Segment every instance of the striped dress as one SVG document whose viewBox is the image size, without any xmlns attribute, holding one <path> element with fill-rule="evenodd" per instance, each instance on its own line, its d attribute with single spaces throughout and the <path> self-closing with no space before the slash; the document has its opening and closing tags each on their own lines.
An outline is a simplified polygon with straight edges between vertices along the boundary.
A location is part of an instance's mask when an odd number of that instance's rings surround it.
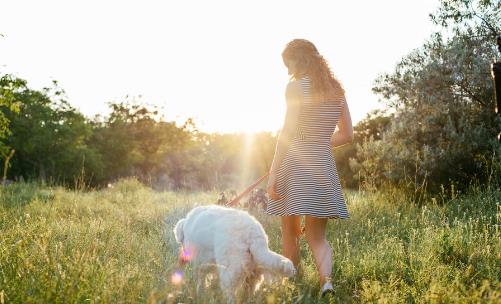
<svg viewBox="0 0 501 304">
<path fill-rule="evenodd" d="M 335 102 L 330 102 L 314 104 L 310 95 L 311 83 L 309 77 L 306 76 L 299 80 L 303 89 L 303 102 L 300 108 L 296 133 L 278 169 L 276 189 L 281 199 L 275 200 L 269 199 L 266 212 L 272 215 L 284 216 L 289 215 L 309 215 L 324 218 L 337 218 L 344 219 L 349 217 L 338 175 L 330 141 L 331 136 L 335 129 L 340 117 L 345 102 L 344 95 L 340 95 Z"/>
</svg>

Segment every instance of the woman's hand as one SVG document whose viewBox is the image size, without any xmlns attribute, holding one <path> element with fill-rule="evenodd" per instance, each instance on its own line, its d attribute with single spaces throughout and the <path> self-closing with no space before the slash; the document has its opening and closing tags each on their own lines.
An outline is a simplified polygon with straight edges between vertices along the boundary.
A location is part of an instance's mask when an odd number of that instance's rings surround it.
<svg viewBox="0 0 501 304">
<path fill-rule="evenodd" d="M 276 200 L 280 199 L 280 197 L 277 192 L 276 189 L 276 177 L 275 173 L 270 173 L 268 180 L 267 188 L 267 192 L 269 196 L 272 200 Z"/>
</svg>

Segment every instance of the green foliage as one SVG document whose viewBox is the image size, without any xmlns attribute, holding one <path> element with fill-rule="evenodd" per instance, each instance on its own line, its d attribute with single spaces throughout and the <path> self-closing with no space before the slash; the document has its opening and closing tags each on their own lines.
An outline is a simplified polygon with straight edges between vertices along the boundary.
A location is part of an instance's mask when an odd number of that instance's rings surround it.
<svg viewBox="0 0 501 304">
<path fill-rule="evenodd" d="M 79 113 L 63 98 L 65 92 L 56 86 L 58 82 L 54 82 L 54 87 L 38 91 L 27 88 L 25 82 L 21 80 L 15 80 L 25 84 L 12 94 L 19 104 L 19 112 L 10 110 L 5 112 L 5 115 L 10 122 L 10 126 L 12 133 L 4 142 L 16 150 L 12 163 L 11 175 L 26 178 L 38 178 L 43 181 L 49 178 L 55 181 L 66 182 L 71 182 L 87 161 L 96 159 L 95 151 L 88 148 L 86 141 L 93 132 L 83 116 Z"/>
<path fill-rule="evenodd" d="M 197 295 L 191 267 L 186 268 L 183 285 L 173 285 L 169 278 L 176 268 L 178 250 L 172 231 L 174 224 L 196 204 L 210 204 L 216 201 L 218 192 L 155 192 L 133 179 L 120 180 L 110 188 L 99 191 L 79 192 L 20 183 L 0 188 L 0 294 L 6 303 L 46 302 L 157 303 L 220 303 L 222 299 L 216 283 Z M 346 192 L 351 219 L 340 221 L 329 221 L 327 238 L 333 249 L 333 281 L 335 290 L 334 303 L 496 303 L 501 295 L 500 270 L 501 235 L 497 226 L 501 208 L 501 194 L 500 190 L 474 188 L 453 198 L 435 197 L 422 207 L 412 204 L 412 199 L 395 187 L 383 192 Z M 326 303 L 318 298 L 318 279 L 312 255 L 303 237 L 301 239 L 302 274 L 296 279 L 264 287 L 251 297 L 240 296 L 243 303 Z M 267 232 L 271 248 L 280 253 L 280 218 L 254 213 Z"/>
<path fill-rule="evenodd" d="M 493 21 L 501 19 L 498 1 L 441 1 L 441 6 L 432 18 L 435 23 L 452 27 L 454 33 L 448 38 L 443 38 L 441 34 L 434 34 L 426 44 L 403 58 L 393 73 L 381 75 L 376 81 L 374 91 L 382 96 L 388 107 L 393 110 L 394 114 L 387 129 L 379 139 L 373 138 L 359 145 L 353 167 L 358 169 L 360 175 L 377 184 L 391 183 L 408 185 L 415 189 L 421 188 L 437 192 L 441 186 L 454 182 L 463 187 L 473 180 L 485 180 L 488 167 L 500 158 L 500 145 L 496 138 L 501 126 L 501 119 L 494 113 L 493 83 L 490 77 L 490 64 L 495 55 L 494 31 L 499 32 L 499 24 Z"/>
<path fill-rule="evenodd" d="M 93 134 L 88 143 L 97 150 L 102 157 L 103 165 L 97 175 L 97 182 L 109 181 L 128 176 L 136 176 L 142 180 L 147 181 L 152 179 L 168 169 L 164 166 L 166 155 L 175 153 L 186 148 L 192 135 L 183 128 L 179 128 L 172 122 L 158 121 L 154 118 L 159 113 L 155 110 L 151 110 L 136 103 L 123 102 L 121 103 L 109 103 L 112 111 L 109 117 L 101 123 L 96 119 L 93 123 Z"/>
<path fill-rule="evenodd" d="M 452 28 L 457 34 L 470 33 L 475 32 L 480 35 L 491 37 L 493 43 L 495 36 L 500 35 L 499 20 L 499 16 L 501 8 L 501 2 L 498 0 L 440 0 L 440 5 L 436 12 L 430 15 L 432 22 L 446 28 Z"/>
<path fill-rule="evenodd" d="M 360 168 L 360 164 L 363 160 L 357 152 L 363 144 L 369 141 L 380 140 L 389 127 L 392 117 L 393 116 L 382 110 L 373 110 L 366 115 L 366 117 L 354 126 L 354 142 L 334 149 L 334 154 L 337 169 L 344 187 L 346 187 L 354 189 L 359 187 L 361 170 Z"/>
<path fill-rule="evenodd" d="M 184 125 L 178 126 L 173 122 L 167 122 L 162 119 L 156 119 L 157 111 L 149 109 L 136 103 L 124 102 L 111 105 L 112 113 L 102 123 L 95 119 L 93 123 L 94 132 L 89 144 L 97 149 L 103 160 L 102 171 L 97 175 L 102 177 L 98 181 L 109 181 L 128 176 L 135 176 L 144 183 L 151 185 L 156 189 L 223 189 L 239 186 L 240 181 L 249 182 L 268 170 L 273 156 L 275 139 L 270 133 L 262 132 L 249 137 L 243 134 L 209 134 L 198 131 L 192 120 L 187 120 Z"/>
<path fill-rule="evenodd" d="M 10 122 L 8 118 L 4 112 L 8 111 L 16 113 L 19 112 L 19 103 L 16 99 L 15 94 L 20 90 L 26 87 L 26 82 L 22 80 L 15 78 L 10 75 L 5 75 L 0 78 L 0 154 L 5 158 L 10 151 L 8 146 L 4 142 L 6 137 L 12 133 L 9 127 Z"/>
<path fill-rule="evenodd" d="M 64 94 L 55 81 L 53 87 L 37 91 L 29 88 L 24 80 L 8 75 L 2 78 L 2 84 L 4 100 L 17 100 L 9 106 L 2 107 L 5 123 L 10 122 L 10 130 L 4 129 L 2 145 L 5 149 L 4 159 L 12 147 L 16 151 L 11 162 L 10 178 L 18 180 L 33 180 L 76 187 L 80 189 L 106 185 L 124 177 L 133 177 L 157 189 L 223 189 L 242 186 L 268 170 L 273 156 L 276 137 L 270 133 L 262 132 L 249 137 L 243 134 L 208 134 L 198 131 L 190 118 L 181 126 L 165 121 L 155 109 L 127 99 L 122 102 L 110 103 L 111 112 L 108 117 L 99 117 L 89 120 L 73 108 L 64 98 Z"/>
</svg>

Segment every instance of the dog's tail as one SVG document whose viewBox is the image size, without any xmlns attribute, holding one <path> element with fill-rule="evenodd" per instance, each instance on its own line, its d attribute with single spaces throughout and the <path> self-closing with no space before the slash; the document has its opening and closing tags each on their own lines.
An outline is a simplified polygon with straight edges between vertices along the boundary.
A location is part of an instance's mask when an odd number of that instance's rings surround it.
<svg viewBox="0 0 501 304">
<path fill-rule="evenodd" d="M 174 231 L 175 238 L 178 243 L 182 243 L 184 239 L 184 224 L 186 220 L 185 217 L 177 222 L 173 231 Z"/>
<path fill-rule="evenodd" d="M 293 263 L 287 258 L 270 250 L 268 246 L 266 238 L 257 238 L 259 239 L 254 239 L 249 249 L 254 260 L 258 265 L 267 269 L 278 272 L 285 276 L 290 277 L 294 276 L 296 273 Z"/>
</svg>

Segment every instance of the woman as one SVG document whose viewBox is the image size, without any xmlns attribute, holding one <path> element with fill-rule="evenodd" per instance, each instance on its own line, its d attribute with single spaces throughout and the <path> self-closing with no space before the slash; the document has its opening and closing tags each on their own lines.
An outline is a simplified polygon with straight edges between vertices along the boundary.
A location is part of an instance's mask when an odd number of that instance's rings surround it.
<svg viewBox="0 0 501 304">
<path fill-rule="evenodd" d="M 331 72 L 328 65 L 312 43 L 303 39 L 296 39 L 288 43 L 281 55 L 291 77 L 286 89 L 287 110 L 283 127 L 279 135 L 274 158 L 270 171 L 267 189 L 270 199 L 267 206 L 267 214 L 282 216 L 282 230 L 283 254 L 294 262 L 296 268 L 299 263 L 299 244 L 301 216 L 305 215 L 305 237 L 312 251 L 319 274 L 322 296 L 334 290 L 330 279 L 332 268 L 332 250 L 326 238 L 326 225 L 329 218 L 345 219 L 349 217 L 331 149 L 353 141 L 353 133 L 350 114 L 344 95 L 343 88 Z"/>
</svg>

